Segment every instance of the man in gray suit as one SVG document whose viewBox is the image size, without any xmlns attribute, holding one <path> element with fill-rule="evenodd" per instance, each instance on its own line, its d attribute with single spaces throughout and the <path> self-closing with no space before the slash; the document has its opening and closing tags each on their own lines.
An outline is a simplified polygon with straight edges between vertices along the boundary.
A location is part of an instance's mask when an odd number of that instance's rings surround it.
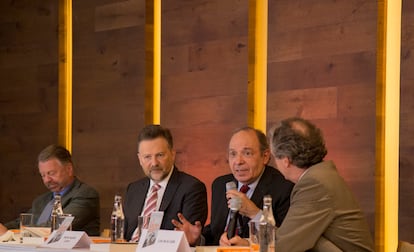
<svg viewBox="0 0 414 252">
<path fill-rule="evenodd" d="M 148 125 L 141 130 L 138 137 L 138 159 L 146 176 L 143 178 L 128 185 L 124 204 L 125 224 L 125 240 L 137 241 L 138 237 L 136 231 L 139 215 L 149 215 L 153 211 L 164 211 L 161 229 L 173 230 L 174 227 L 171 221 L 176 218 L 178 213 L 184 213 L 192 223 L 199 220 L 203 225 L 206 220 L 208 212 L 206 187 L 200 180 L 188 174 L 178 170 L 175 164 L 175 151 L 173 147 L 173 139 L 170 130 L 159 125 Z M 155 199 L 150 202 L 152 190 L 156 186 L 158 187 Z M 153 205 L 151 209 L 147 211 L 149 205 Z"/>
<path fill-rule="evenodd" d="M 61 194 L 62 209 L 65 214 L 70 214 L 75 217 L 72 223 L 72 229 L 78 231 L 84 231 L 92 236 L 98 236 L 100 233 L 100 208 L 99 195 L 96 190 L 79 180 L 74 174 L 74 166 L 70 152 L 64 147 L 57 145 L 50 145 L 41 151 L 38 157 L 38 169 L 44 184 L 50 191 L 39 196 L 33 201 L 32 206 L 29 212 L 33 213 L 34 223 L 39 226 L 50 226 L 51 203 L 53 202 L 54 195 Z M 15 229 L 19 228 L 19 218 L 5 224 L 4 226 L 10 229 Z"/>
<path fill-rule="evenodd" d="M 302 118 L 294 117 L 282 121 L 271 133 L 271 150 L 276 162 L 277 169 L 289 180 L 295 184 L 291 194 L 290 206 L 283 223 L 277 230 L 275 247 L 275 251 L 305 251 L 309 250 L 316 251 L 374 251 L 373 241 L 365 217 L 344 180 L 338 173 L 333 161 L 323 161 L 327 152 L 321 131 L 312 123 Z"/>
</svg>

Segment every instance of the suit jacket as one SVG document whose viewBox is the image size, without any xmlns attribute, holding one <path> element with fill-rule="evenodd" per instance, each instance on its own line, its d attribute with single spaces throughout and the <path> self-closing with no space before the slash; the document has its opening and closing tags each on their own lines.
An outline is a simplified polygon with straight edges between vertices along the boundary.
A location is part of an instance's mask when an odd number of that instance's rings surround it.
<svg viewBox="0 0 414 252">
<path fill-rule="evenodd" d="M 75 217 L 72 223 L 72 230 L 77 231 L 84 231 L 91 236 L 99 236 L 100 232 L 100 204 L 98 192 L 93 188 L 75 178 L 75 179 L 68 191 L 62 196 L 62 206 L 64 214 L 71 214 Z M 48 192 L 36 197 L 32 203 L 32 208 L 28 211 L 34 214 L 33 215 L 34 223 L 36 223 L 44 208 L 53 198 L 53 192 Z M 19 228 L 19 219 L 17 219 L 5 224 L 5 226 L 12 229 Z M 50 220 L 49 222 L 42 224 L 42 226 L 50 226 Z"/>
<path fill-rule="evenodd" d="M 314 246 L 320 244 L 319 239 L 324 238 L 343 251 L 374 251 L 373 241 L 364 215 L 342 177 L 338 173 L 332 161 L 324 161 L 307 169 L 308 170 L 296 184 L 292 191 L 290 208 L 282 225 L 278 228 L 276 238 L 276 251 L 304 251 L 312 249 L 312 251 L 321 251 Z"/>
<path fill-rule="evenodd" d="M 279 171 L 270 166 L 266 166 L 263 173 L 251 198 L 251 199 L 261 210 L 263 207 L 263 197 L 268 194 L 272 196 L 272 208 L 277 227 L 281 224 L 289 208 L 289 199 L 291 191 L 293 187 L 293 183 L 287 181 Z M 228 174 L 217 178 L 213 181 L 212 190 L 211 223 L 204 228 L 203 233 L 206 245 L 219 245 L 219 240 L 225 229 L 227 222 L 227 218 L 229 211 L 227 204 L 226 193 L 226 182 L 233 181 L 237 182 L 232 174 Z M 245 238 L 249 238 L 249 231 L 248 224 L 249 218 L 244 216 L 243 218 L 240 237 Z"/>
<path fill-rule="evenodd" d="M 159 210 L 164 212 L 163 218 L 160 229 L 173 230 L 174 226 L 171 222 L 172 219 L 177 219 L 177 214 L 180 212 L 192 223 L 199 220 L 203 226 L 205 224 L 208 212 L 206 187 L 200 180 L 190 175 L 180 171 L 175 167 L 174 167 L 163 196 Z M 131 238 L 133 233 L 137 226 L 137 219 L 143 209 L 148 189 L 149 189 L 150 181 L 148 177 L 146 177 L 128 185 L 124 204 L 125 224 L 125 238 L 129 241 Z"/>
</svg>

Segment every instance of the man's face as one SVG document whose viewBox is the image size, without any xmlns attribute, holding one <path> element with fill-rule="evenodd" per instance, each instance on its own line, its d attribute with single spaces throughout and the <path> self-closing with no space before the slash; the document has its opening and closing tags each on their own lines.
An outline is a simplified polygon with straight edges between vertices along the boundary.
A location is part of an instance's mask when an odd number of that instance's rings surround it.
<svg viewBox="0 0 414 252">
<path fill-rule="evenodd" d="M 265 150 L 263 154 L 260 151 L 259 141 L 256 134 L 254 130 L 247 130 L 238 132 L 232 136 L 229 145 L 229 165 L 232 172 L 234 176 L 238 181 L 242 183 L 247 184 L 254 182 L 259 176 L 263 170 L 265 165 L 268 163 L 270 156 L 269 150 Z"/>
<path fill-rule="evenodd" d="M 63 165 L 58 159 L 54 158 L 43 162 L 39 162 L 38 165 L 40 175 L 44 184 L 50 191 L 55 192 L 59 192 L 65 187 L 72 183 L 73 179 L 73 168 L 71 164 L 67 164 Z"/>
<path fill-rule="evenodd" d="M 145 174 L 151 179 L 157 182 L 161 181 L 167 177 L 173 166 L 175 159 L 175 151 L 169 148 L 167 140 L 161 137 L 150 140 L 145 140 L 141 141 L 138 147 L 138 158 L 141 165 Z"/>
</svg>

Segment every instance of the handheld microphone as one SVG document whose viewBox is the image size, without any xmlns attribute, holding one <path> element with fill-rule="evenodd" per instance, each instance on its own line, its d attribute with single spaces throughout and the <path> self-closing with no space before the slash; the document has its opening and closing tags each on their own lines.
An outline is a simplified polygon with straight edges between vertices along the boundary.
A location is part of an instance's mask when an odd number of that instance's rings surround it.
<svg viewBox="0 0 414 252">
<path fill-rule="evenodd" d="M 230 199 L 230 200 L 229 223 L 227 229 L 227 238 L 230 239 L 236 235 L 237 222 L 239 214 L 238 212 L 241 206 L 241 200 L 239 197 L 235 197 Z M 235 182 L 231 181 L 227 183 L 226 184 L 226 191 L 233 190 L 233 189 L 237 190 L 237 186 L 236 186 Z"/>
</svg>

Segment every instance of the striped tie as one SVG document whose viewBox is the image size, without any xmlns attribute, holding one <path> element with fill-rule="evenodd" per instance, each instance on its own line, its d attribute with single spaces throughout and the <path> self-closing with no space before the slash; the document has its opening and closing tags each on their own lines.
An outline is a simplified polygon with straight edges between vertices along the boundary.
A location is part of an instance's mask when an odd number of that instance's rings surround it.
<svg viewBox="0 0 414 252">
<path fill-rule="evenodd" d="M 154 184 L 151 189 L 151 193 L 147 199 L 146 200 L 145 207 L 142 215 L 144 216 L 148 216 L 149 215 L 154 211 L 156 210 L 157 201 L 158 199 L 158 195 L 157 193 L 161 186 L 158 184 Z"/>
<path fill-rule="evenodd" d="M 150 194 L 147 198 L 145 204 L 144 210 L 142 213 L 143 216 L 150 216 L 152 212 L 153 212 L 157 209 L 156 208 L 158 197 L 157 191 L 159 190 L 161 186 L 158 184 L 154 184 L 151 189 L 151 193 Z M 141 233 L 140 235 L 140 230 L 138 230 L 138 226 L 134 231 L 131 239 L 130 242 L 136 242 L 139 240 Z M 145 226 L 148 226 L 148 223 L 144 223 Z"/>
</svg>

